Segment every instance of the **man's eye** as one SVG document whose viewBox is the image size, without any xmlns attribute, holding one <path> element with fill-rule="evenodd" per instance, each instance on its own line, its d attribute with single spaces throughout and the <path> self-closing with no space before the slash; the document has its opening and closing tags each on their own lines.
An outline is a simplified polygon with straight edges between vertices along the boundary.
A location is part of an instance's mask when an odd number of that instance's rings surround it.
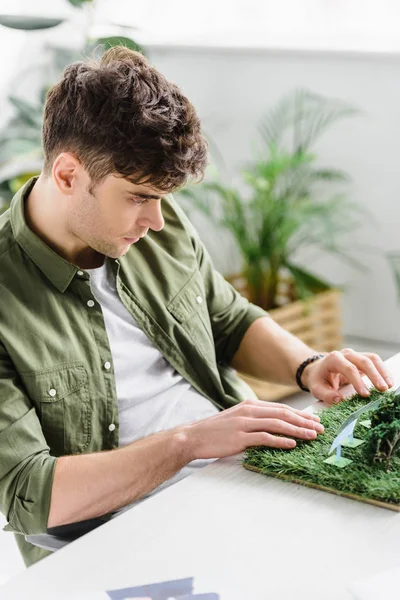
<svg viewBox="0 0 400 600">
<path fill-rule="evenodd" d="M 146 202 L 148 200 L 135 196 L 131 196 L 130 199 L 135 205 L 139 206 Z"/>
</svg>

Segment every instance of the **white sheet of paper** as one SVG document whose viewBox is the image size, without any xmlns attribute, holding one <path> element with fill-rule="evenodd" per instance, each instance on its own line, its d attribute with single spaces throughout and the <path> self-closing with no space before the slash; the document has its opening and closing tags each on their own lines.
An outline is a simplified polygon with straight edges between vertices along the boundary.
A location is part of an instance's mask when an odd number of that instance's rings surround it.
<svg viewBox="0 0 400 600">
<path fill-rule="evenodd" d="M 57 600 L 110 600 L 109 595 L 102 591 L 83 591 L 81 592 L 73 592 L 68 594 L 66 593 L 57 594 Z"/>
<path fill-rule="evenodd" d="M 400 596 L 400 566 L 393 569 L 387 570 L 371 576 L 352 582 L 348 588 L 356 600 L 375 600 L 379 599 L 392 600 L 397 600 Z"/>
</svg>

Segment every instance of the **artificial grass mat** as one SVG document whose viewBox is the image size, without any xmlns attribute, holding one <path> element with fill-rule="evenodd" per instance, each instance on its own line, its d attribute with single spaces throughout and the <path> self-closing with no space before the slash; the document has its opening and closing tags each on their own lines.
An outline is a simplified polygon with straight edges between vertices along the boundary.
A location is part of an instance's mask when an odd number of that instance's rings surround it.
<svg viewBox="0 0 400 600">
<path fill-rule="evenodd" d="M 370 465 L 364 453 L 366 444 L 354 448 L 342 447 L 342 457 L 352 459 L 352 463 L 342 469 L 323 462 L 327 457 L 331 444 L 344 420 L 353 412 L 373 400 L 393 394 L 389 391 L 382 393 L 373 388 L 369 398 L 365 399 L 356 394 L 350 398 L 319 413 L 321 421 L 325 428 L 324 434 L 319 434 L 315 440 L 309 441 L 296 440 L 297 444 L 293 450 L 286 450 L 264 447 L 252 447 L 245 452 L 243 463 L 245 467 L 272 476 L 312 486 L 323 486 L 336 493 L 351 494 L 364 501 L 372 500 L 387 503 L 389 508 L 400 510 L 400 456 L 395 456 L 392 460 L 391 467 L 388 473 L 382 465 Z M 368 430 L 357 421 L 354 432 L 354 438 L 365 439 Z M 373 411 L 362 414 L 360 421 L 368 419 Z"/>
</svg>

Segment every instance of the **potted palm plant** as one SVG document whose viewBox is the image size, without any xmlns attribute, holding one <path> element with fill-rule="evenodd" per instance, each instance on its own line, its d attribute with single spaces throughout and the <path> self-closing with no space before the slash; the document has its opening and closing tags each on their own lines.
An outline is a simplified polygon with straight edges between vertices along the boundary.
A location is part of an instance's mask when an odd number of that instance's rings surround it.
<svg viewBox="0 0 400 600">
<path fill-rule="evenodd" d="M 320 167 L 313 147 L 321 135 L 337 121 L 356 114 L 357 110 L 343 102 L 326 98 L 304 90 L 296 90 L 283 99 L 267 116 L 260 128 L 261 146 L 258 158 L 243 169 L 241 182 L 235 186 L 227 184 L 219 178 L 186 188 L 182 193 L 188 211 L 199 210 L 215 224 L 229 231 L 241 254 L 243 266 L 241 273 L 226 278 L 253 302 L 270 311 L 271 316 L 283 326 L 297 335 L 316 349 L 331 350 L 341 345 L 340 326 L 339 290 L 335 289 L 329 281 L 321 278 L 296 261 L 296 257 L 306 250 L 330 253 L 357 266 L 362 266 L 344 250 L 343 239 L 359 225 L 360 207 L 344 196 L 343 189 L 350 177 L 342 170 Z M 276 399 L 291 391 L 284 387 L 248 380 L 259 396 L 265 399 Z"/>
</svg>

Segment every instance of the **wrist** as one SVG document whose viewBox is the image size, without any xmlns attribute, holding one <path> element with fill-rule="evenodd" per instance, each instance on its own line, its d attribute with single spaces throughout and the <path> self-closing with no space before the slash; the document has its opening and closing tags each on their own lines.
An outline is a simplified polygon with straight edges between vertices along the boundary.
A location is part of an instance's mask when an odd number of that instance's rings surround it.
<svg viewBox="0 0 400 600">
<path fill-rule="evenodd" d="M 323 353 L 318 353 L 320 354 L 315 354 L 309 357 L 298 366 L 296 373 L 296 382 L 300 389 L 306 392 L 310 392 L 310 388 L 309 381 L 313 368 L 320 359 L 327 355 Z"/>
<path fill-rule="evenodd" d="M 194 427 L 192 426 L 195 424 L 189 424 L 177 428 L 174 433 L 174 439 L 176 446 L 176 450 L 181 456 L 183 461 L 187 464 L 197 458 L 197 444 Z"/>
</svg>

